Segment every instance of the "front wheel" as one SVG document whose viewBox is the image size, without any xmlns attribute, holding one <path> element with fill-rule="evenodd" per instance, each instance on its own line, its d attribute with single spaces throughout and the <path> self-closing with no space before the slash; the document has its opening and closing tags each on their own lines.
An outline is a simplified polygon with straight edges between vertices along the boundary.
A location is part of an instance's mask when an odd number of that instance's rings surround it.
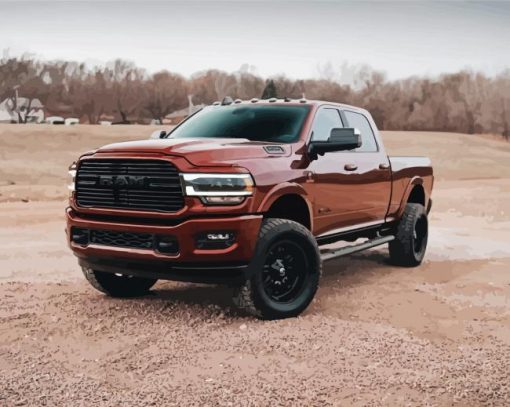
<svg viewBox="0 0 510 407">
<path fill-rule="evenodd" d="M 389 248 L 390 260 L 393 264 L 401 266 L 410 267 L 418 266 L 422 261 L 425 254 L 428 238 L 428 221 L 426 211 L 423 205 L 415 203 L 408 203 L 405 208 L 403 215 L 396 229 L 395 240 L 389 242 Z"/>
<path fill-rule="evenodd" d="M 234 301 L 238 306 L 263 319 L 279 319 L 297 316 L 310 304 L 317 290 L 321 272 L 321 263 L 319 250 L 315 239 L 308 229 L 296 222 L 284 219 L 269 218 L 263 221 L 259 235 L 250 278 L 240 287 L 236 290 Z"/>
<path fill-rule="evenodd" d="M 82 270 L 85 277 L 90 284 L 99 291 L 113 297 L 132 297 L 141 296 L 147 294 L 150 289 L 157 281 L 157 279 L 141 278 L 139 277 L 110 273 L 94 270 L 88 267 L 82 267 Z"/>
</svg>

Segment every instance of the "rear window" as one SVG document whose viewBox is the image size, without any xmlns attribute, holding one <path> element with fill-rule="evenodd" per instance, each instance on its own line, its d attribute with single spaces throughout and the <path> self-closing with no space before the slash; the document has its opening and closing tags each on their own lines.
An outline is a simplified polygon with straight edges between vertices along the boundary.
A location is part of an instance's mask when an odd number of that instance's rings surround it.
<svg viewBox="0 0 510 407">
<path fill-rule="evenodd" d="M 365 116 L 361 114 L 354 112 L 345 110 L 344 112 L 350 127 L 356 128 L 360 131 L 362 140 L 362 146 L 354 151 L 361 152 L 375 152 L 378 150 L 374 134 L 369 122 Z"/>
<path fill-rule="evenodd" d="M 309 106 L 298 106 L 260 105 L 256 106 L 248 105 L 231 105 L 229 106 L 210 106 L 197 113 L 184 122 L 169 134 L 169 138 L 243 138 L 253 141 L 289 143 L 297 140 L 306 117 L 309 111 Z"/>
</svg>

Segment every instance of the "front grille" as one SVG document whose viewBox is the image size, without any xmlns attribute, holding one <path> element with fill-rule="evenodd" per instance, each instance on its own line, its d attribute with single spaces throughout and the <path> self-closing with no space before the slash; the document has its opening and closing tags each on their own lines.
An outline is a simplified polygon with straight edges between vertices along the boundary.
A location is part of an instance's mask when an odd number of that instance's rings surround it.
<svg viewBox="0 0 510 407">
<path fill-rule="evenodd" d="M 145 249 L 153 249 L 154 245 L 154 235 L 146 233 L 119 232 L 115 231 L 99 230 L 90 230 L 90 241 L 91 243 L 109 246 Z"/>
<path fill-rule="evenodd" d="M 79 166 L 76 178 L 76 199 L 79 206 L 84 207 L 97 207 L 166 212 L 176 212 L 183 208 L 184 204 L 182 189 L 177 169 L 170 162 L 158 160 L 114 159 L 108 160 L 96 159 L 82 161 Z"/>
</svg>

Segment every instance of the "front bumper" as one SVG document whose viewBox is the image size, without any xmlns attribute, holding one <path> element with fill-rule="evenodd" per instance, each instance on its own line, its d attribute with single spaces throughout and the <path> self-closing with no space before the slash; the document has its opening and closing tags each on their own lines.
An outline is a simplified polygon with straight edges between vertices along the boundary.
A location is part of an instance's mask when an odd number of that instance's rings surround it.
<svg viewBox="0 0 510 407">
<path fill-rule="evenodd" d="M 230 276 L 235 279 L 238 274 L 243 274 L 253 257 L 262 219 L 262 215 L 244 215 L 232 217 L 209 217 L 188 219 L 176 225 L 143 224 L 137 219 L 117 221 L 98 220 L 87 216 L 82 216 L 70 207 L 66 210 L 67 224 L 67 241 L 74 254 L 78 257 L 82 266 L 87 266 L 100 271 L 119 273 L 128 271 L 134 275 L 173 280 L 213 282 L 217 280 L 228 280 Z M 179 251 L 175 254 L 164 254 L 152 249 L 143 249 L 102 245 L 91 243 L 81 245 L 71 241 L 70 231 L 72 227 L 87 229 L 166 235 L 172 235 L 178 239 Z M 231 231 L 236 235 L 235 241 L 229 248 L 215 249 L 197 249 L 196 244 L 196 236 L 213 231 Z"/>
</svg>

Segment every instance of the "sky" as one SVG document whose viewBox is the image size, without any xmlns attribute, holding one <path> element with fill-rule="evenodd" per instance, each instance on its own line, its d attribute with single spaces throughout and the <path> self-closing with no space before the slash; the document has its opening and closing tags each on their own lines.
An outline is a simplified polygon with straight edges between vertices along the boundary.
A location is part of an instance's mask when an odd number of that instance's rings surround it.
<svg viewBox="0 0 510 407">
<path fill-rule="evenodd" d="M 467 68 L 493 75 L 510 66 L 510 2 L 452 2 L 312 1 L 160 2 L 76 2 L 18 2 L 0 2 L 0 51 L 13 57 L 27 52 L 43 59 L 84 61 L 92 65 L 103 64 L 116 58 L 132 61 L 152 73 L 164 69 L 188 76 L 195 72 L 211 68 L 233 71 L 243 68 L 265 77 L 282 74 L 295 78 L 310 78 L 339 72 L 341 65 L 356 66 L 364 64 L 385 72 L 390 79 L 419 75 L 434 76 Z"/>
</svg>

